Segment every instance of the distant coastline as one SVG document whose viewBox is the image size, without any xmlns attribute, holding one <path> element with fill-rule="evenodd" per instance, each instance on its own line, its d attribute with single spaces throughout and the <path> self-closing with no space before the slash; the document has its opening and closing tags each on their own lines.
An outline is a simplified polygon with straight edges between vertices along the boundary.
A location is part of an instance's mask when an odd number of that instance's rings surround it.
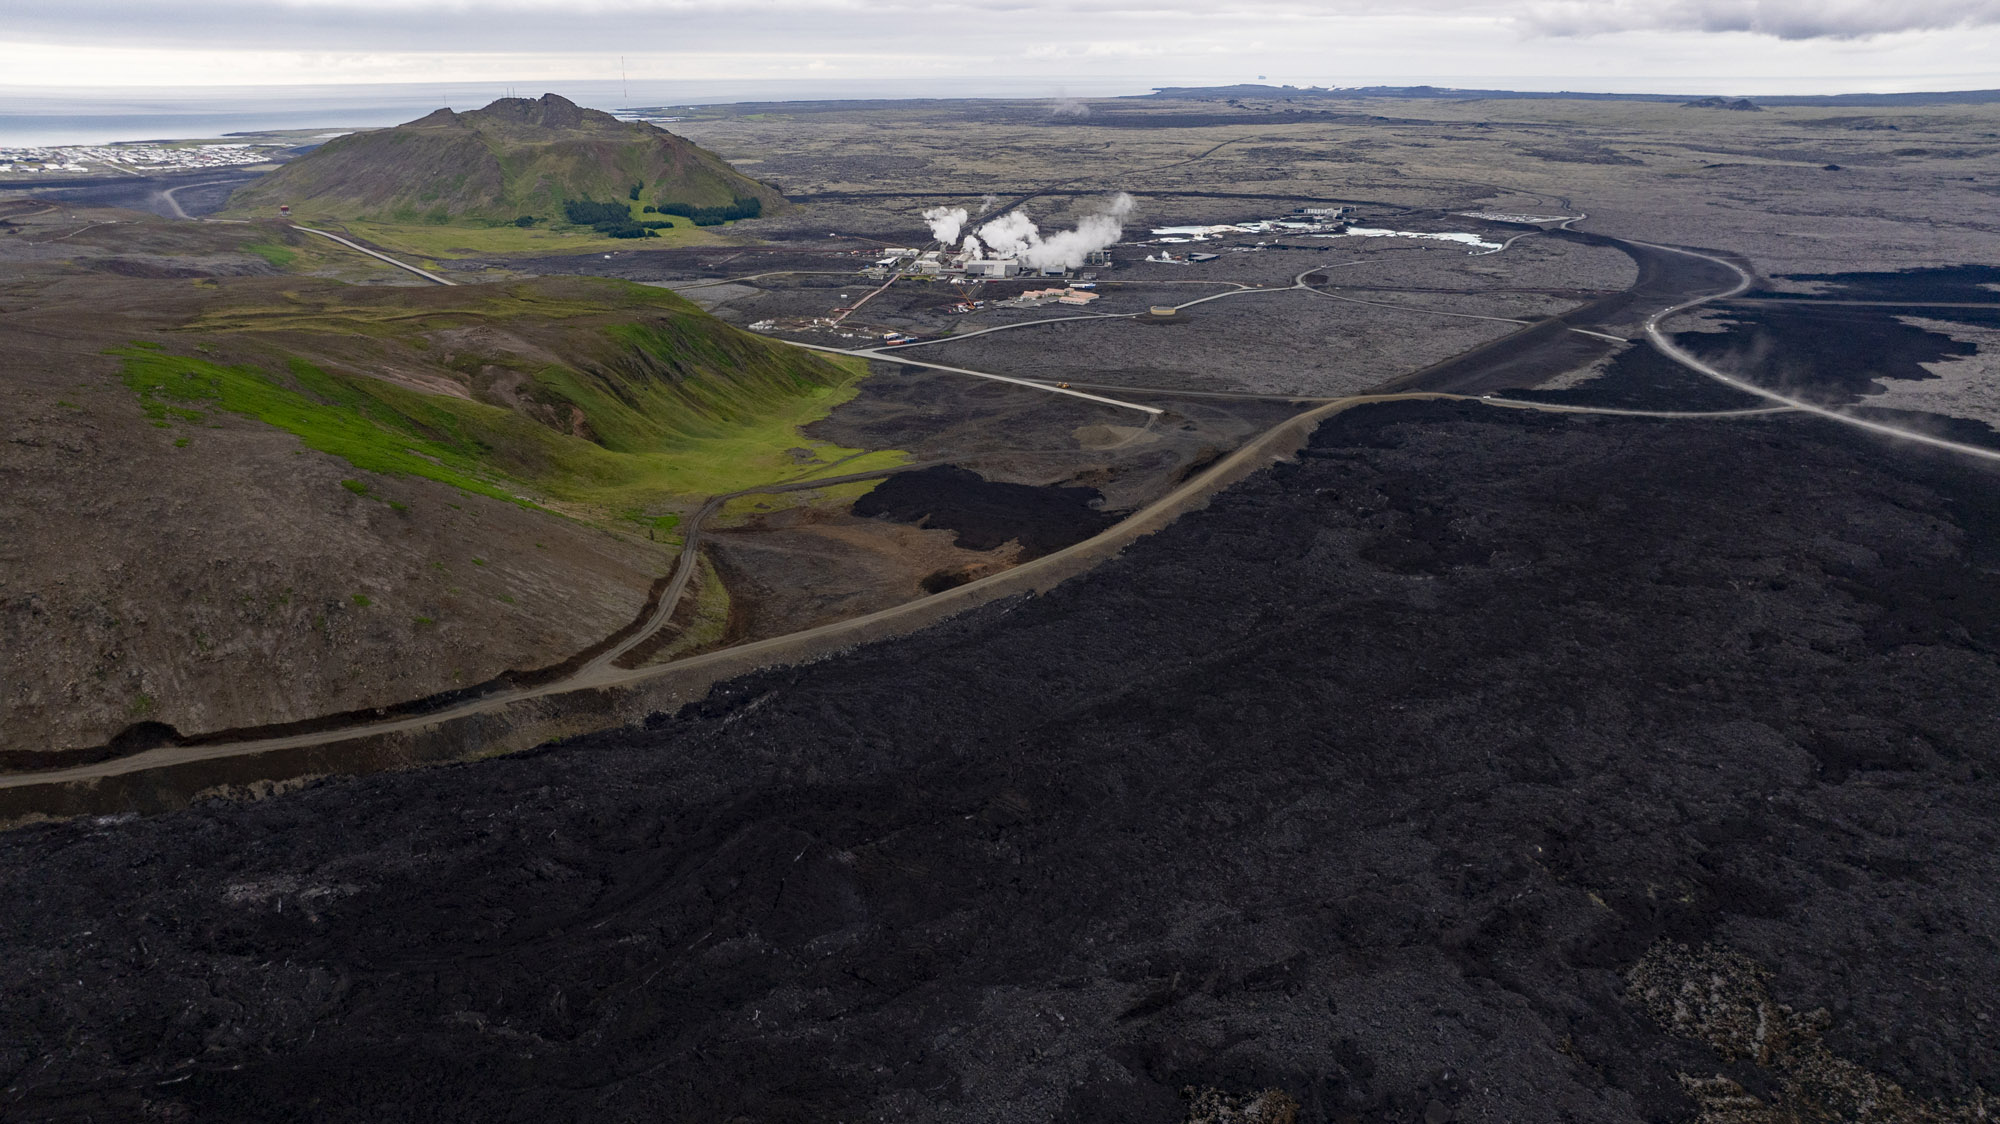
<svg viewBox="0 0 2000 1124">
<path fill-rule="evenodd" d="M 385 127 L 413 119 L 445 105 L 460 111 L 475 109 L 501 97 L 556 92 L 587 107 L 614 111 L 634 107 L 762 102 L 923 99 L 1010 99 L 1181 98 L 1203 100 L 1243 97 L 1303 100 L 1373 98 L 1432 100 L 1521 98 L 1675 102 L 1723 90 L 1698 90 L 1684 82 L 1660 81 L 1661 88 L 1689 87 L 1683 92 L 1532 89 L 1516 90 L 1430 86 L 1163 85 L 1113 78 L 1056 81 L 1048 78 L 988 77 L 971 79 L 632 81 L 579 80 L 502 83 L 367 84 L 270 87 L 104 88 L 53 89 L 0 85 L 0 147 L 95 145 L 163 140 L 224 139 L 244 134 Z M 1764 106 L 1885 107 L 2000 102 L 2000 90 L 1934 92 L 1809 94 L 1751 92 L 1747 97 Z"/>
<path fill-rule="evenodd" d="M 772 101 L 923 98 L 1019 98 L 1094 97 L 1147 94 L 1155 87 L 1137 80 L 1057 81 L 1046 79 L 991 78 L 978 80 L 781 81 L 763 80 L 654 82 L 644 81 L 531 81 L 516 83 L 436 83 L 268 87 L 104 88 L 49 89 L 0 85 L 0 147 L 91 145 L 154 140 L 181 140 L 297 130 L 384 127 L 414 119 L 445 105 L 460 111 L 476 109 L 500 97 L 556 92 L 586 107 L 614 111 L 631 106 Z"/>
</svg>

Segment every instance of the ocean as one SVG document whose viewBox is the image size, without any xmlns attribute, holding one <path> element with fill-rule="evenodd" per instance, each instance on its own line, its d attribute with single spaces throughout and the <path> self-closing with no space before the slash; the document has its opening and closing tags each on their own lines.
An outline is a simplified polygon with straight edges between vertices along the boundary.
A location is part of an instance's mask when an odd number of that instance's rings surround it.
<svg viewBox="0 0 2000 1124">
<path fill-rule="evenodd" d="M 983 97 L 1014 98 L 1094 97 L 1146 93 L 1151 88 L 1131 80 L 1067 81 L 1004 78 L 907 80 L 642 82 L 584 81 L 519 84 L 415 84 L 330 86 L 77 89 L 42 89 L 0 85 L 0 148 L 151 140 L 220 138 L 244 132 L 381 127 L 409 121 L 445 105 L 460 111 L 479 108 L 497 98 L 555 92 L 586 106 L 611 111 L 627 108 L 760 101 Z"/>
</svg>

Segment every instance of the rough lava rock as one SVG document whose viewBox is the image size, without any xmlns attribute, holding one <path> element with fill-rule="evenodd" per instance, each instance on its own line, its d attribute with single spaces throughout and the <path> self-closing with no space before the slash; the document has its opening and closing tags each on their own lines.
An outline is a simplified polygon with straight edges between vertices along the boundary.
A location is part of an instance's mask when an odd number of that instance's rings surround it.
<svg viewBox="0 0 2000 1124">
<path fill-rule="evenodd" d="M 0 948 L 0 1114 L 8 1119 L 1172 1122 L 1294 1112 L 1303 1121 L 1624 1121 L 1830 1119 L 1838 1079 L 1928 1119 L 1971 1119 L 1968 1101 L 2000 1091 L 2000 746 L 2000 480 L 1991 472 L 1802 419 L 1677 422 L 1556 417 L 1442 402 L 1355 409 L 1323 427 L 1302 459 L 1258 475 L 1081 580 L 896 641 L 734 682 L 683 713 L 515 758 L 319 785 L 257 804 L 209 803 L 170 817 L 53 824 L 0 838 L 7 907 Z"/>
</svg>

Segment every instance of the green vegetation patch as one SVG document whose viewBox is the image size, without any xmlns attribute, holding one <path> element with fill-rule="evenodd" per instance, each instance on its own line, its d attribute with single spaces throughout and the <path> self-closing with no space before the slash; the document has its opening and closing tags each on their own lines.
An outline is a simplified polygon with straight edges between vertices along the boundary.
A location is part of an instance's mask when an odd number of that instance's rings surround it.
<svg viewBox="0 0 2000 1124">
<path fill-rule="evenodd" d="M 599 233 L 612 238 L 638 238 L 657 237 L 656 230 L 671 227 L 671 221 L 644 221 L 634 220 L 628 203 L 602 203 L 586 200 L 567 200 L 563 207 L 565 219 L 572 224 L 591 227 Z M 633 191 L 633 199 L 637 198 L 638 186 Z"/>
<path fill-rule="evenodd" d="M 701 207 L 685 203 L 668 203 L 657 207 L 658 213 L 691 218 L 696 226 L 715 226 L 741 219 L 761 217 L 763 207 L 761 199 L 753 197 L 737 197 L 730 205 L 719 207 Z"/>
<path fill-rule="evenodd" d="M 124 360 L 123 381 L 137 394 L 148 416 L 199 413 L 170 403 L 205 403 L 216 409 L 248 416 L 295 434 L 309 447 L 341 458 L 357 468 L 389 475 L 419 476 L 510 502 L 521 502 L 496 484 L 482 463 L 490 451 L 484 428 L 536 427 L 506 411 L 427 396 L 375 380 L 336 378 L 302 361 L 291 362 L 288 381 L 249 366 L 233 366 L 131 346 L 109 352 Z M 366 493 L 367 485 L 357 481 L 342 481 L 351 492 Z M 493 417 L 473 417 L 481 410 Z"/>
<path fill-rule="evenodd" d="M 296 251 L 274 242 L 258 241 L 247 243 L 242 247 L 244 251 L 258 256 L 277 268 L 288 269 L 298 260 L 299 255 Z"/>
<path fill-rule="evenodd" d="M 788 451 L 807 446 L 822 464 L 840 460 L 845 472 L 900 465 L 907 457 L 896 450 L 864 453 L 808 439 L 799 430 L 856 395 L 865 364 L 795 352 L 730 330 L 671 294 L 641 285 L 580 284 L 503 285 L 420 295 L 421 303 L 341 290 L 317 300 L 298 292 L 215 309 L 189 327 L 229 333 L 258 351 L 283 356 L 261 366 L 166 352 L 137 343 L 109 352 L 124 361 L 123 379 L 157 426 L 199 419 L 205 410 L 240 414 L 294 433 L 307 446 L 372 474 L 428 478 L 469 492 L 530 506 L 520 493 L 532 493 L 567 513 L 610 522 L 709 495 L 806 475 Z M 526 371 L 525 408 L 426 393 L 383 380 L 326 369 L 298 355 L 328 349 L 343 363 L 437 363 L 426 333 L 485 323 L 535 333 L 566 361 Z M 519 363 L 503 354 L 459 356 L 446 374 L 492 362 Z M 342 486 L 373 499 L 367 480 L 353 479 Z"/>
</svg>

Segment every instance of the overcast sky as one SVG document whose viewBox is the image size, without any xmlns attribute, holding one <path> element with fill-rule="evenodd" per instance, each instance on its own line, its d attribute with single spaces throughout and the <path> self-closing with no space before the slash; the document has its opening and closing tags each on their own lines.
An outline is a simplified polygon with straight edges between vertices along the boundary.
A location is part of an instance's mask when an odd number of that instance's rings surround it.
<svg viewBox="0 0 2000 1124">
<path fill-rule="evenodd" d="M 903 78 L 966 83 L 968 94 L 996 78 L 1027 78 L 1086 94 L 1162 84 L 1255 81 L 1324 85 L 1420 83 L 1675 92 L 1822 92 L 2000 87 L 2000 0 L 1274 0 L 993 0 L 984 3 L 865 0 L 6 0 L 0 31 L 0 84 L 13 87 L 399 82 L 541 82 L 618 78 L 621 54 L 634 85 L 655 81 Z"/>
</svg>

